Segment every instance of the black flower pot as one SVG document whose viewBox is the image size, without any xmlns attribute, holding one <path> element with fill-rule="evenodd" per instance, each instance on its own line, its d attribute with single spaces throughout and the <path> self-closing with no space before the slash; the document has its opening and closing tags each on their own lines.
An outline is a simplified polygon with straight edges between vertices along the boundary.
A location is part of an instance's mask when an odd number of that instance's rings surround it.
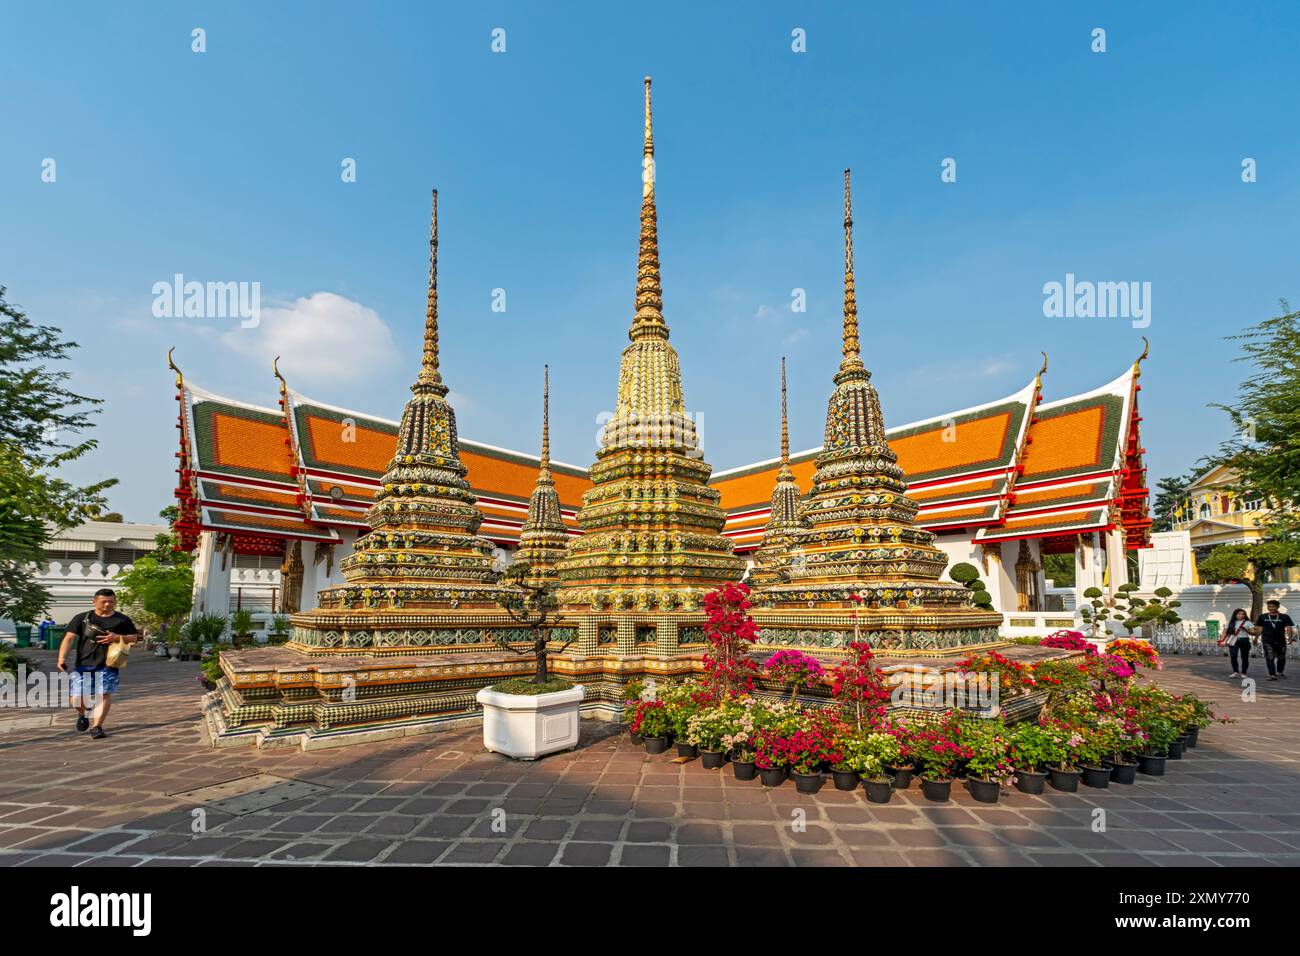
<svg viewBox="0 0 1300 956">
<path fill-rule="evenodd" d="M 1111 776 L 1109 768 L 1102 766 L 1083 766 L 1081 770 L 1081 782 L 1086 786 L 1094 788 L 1108 788 Z"/>
<path fill-rule="evenodd" d="M 679 741 L 676 745 L 677 753 L 679 757 L 688 758 L 694 758 L 698 756 L 698 751 L 695 745 Z"/>
<path fill-rule="evenodd" d="M 725 753 L 721 752 L 701 751 L 700 754 L 701 760 L 701 764 L 704 769 L 717 769 L 722 767 L 725 762 Z"/>
<path fill-rule="evenodd" d="M 884 804 L 889 802 L 894 788 L 892 781 L 886 779 L 864 780 L 863 784 L 868 802 L 877 804 Z"/>
<path fill-rule="evenodd" d="M 1199 737 L 1199 728 L 1190 728 L 1186 734 L 1186 746 L 1189 748 L 1194 748 L 1197 746 Z"/>
<path fill-rule="evenodd" d="M 758 772 L 762 785 L 768 787 L 776 787 L 781 785 L 786 779 L 786 773 L 785 768 L 781 767 L 760 769 Z"/>
<path fill-rule="evenodd" d="M 1032 795 L 1038 795 L 1044 793 L 1047 773 L 1028 770 L 1017 770 L 1015 782 L 1017 789 L 1024 793 Z"/>
<path fill-rule="evenodd" d="M 645 737 L 644 740 L 645 749 L 648 754 L 662 754 L 668 750 L 669 742 L 667 737 Z"/>
<path fill-rule="evenodd" d="M 857 773 L 853 771 L 832 770 L 834 785 L 837 790 L 846 791 L 852 791 L 856 789 L 859 778 Z"/>
<path fill-rule="evenodd" d="M 970 777 L 967 782 L 968 790 L 973 798 L 978 802 L 993 804 L 997 803 L 1000 795 L 1000 786 L 997 781 L 985 780 Z"/>
<path fill-rule="evenodd" d="M 753 780 L 756 775 L 757 769 L 754 761 L 739 761 L 733 760 L 732 764 L 734 776 L 737 780 L 746 781 Z"/>
<path fill-rule="evenodd" d="M 1137 771 L 1145 775 L 1162 776 L 1165 774 L 1165 767 L 1166 757 L 1162 755 L 1153 755 L 1139 754 Z"/>
<path fill-rule="evenodd" d="M 947 802 L 950 798 L 952 780 L 929 780 L 922 778 L 920 782 L 922 791 L 926 799 L 935 802 Z"/>
<path fill-rule="evenodd" d="M 1135 779 L 1138 766 L 1136 762 L 1120 762 L 1110 764 L 1110 779 L 1113 783 L 1130 785 L 1135 783 Z"/>
<path fill-rule="evenodd" d="M 892 786 L 897 789 L 904 790 L 909 788 L 914 776 L 914 768 L 910 766 L 905 767 L 886 767 L 886 771 L 892 778 Z"/>
<path fill-rule="evenodd" d="M 820 773 L 808 774 L 792 773 L 798 792 L 805 794 L 816 794 L 822 787 L 824 779 Z"/>
<path fill-rule="evenodd" d="M 1080 774 L 1079 770 L 1072 768 L 1064 771 L 1058 768 L 1049 768 L 1049 779 L 1054 789 L 1064 792 L 1077 792 Z"/>
<path fill-rule="evenodd" d="M 641 735 L 631 731 L 629 734 L 631 742 L 635 745 L 642 745 L 645 738 Z"/>
<path fill-rule="evenodd" d="M 1184 755 L 1184 750 L 1185 744 L 1184 739 L 1180 738 L 1169 744 L 1168 751 L 1168 759 L 1175 760 L 1181 760 Z"/>
</svg>

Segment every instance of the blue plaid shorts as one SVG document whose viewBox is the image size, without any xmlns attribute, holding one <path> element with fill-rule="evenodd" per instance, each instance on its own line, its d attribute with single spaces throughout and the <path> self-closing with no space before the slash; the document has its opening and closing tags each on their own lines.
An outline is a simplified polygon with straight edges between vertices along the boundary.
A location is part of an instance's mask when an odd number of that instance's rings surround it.
<svg viewBox="0 0 1300 956">
<path fill-rule="evenodd" d="M 79 669 L 70 673 L 70 694 L 72 698 L 96 697 L 100 694 L 115 694 L 118 690 L 120 681 L 119 669 L 103 667 L 83 670 Z"/>
</svg>

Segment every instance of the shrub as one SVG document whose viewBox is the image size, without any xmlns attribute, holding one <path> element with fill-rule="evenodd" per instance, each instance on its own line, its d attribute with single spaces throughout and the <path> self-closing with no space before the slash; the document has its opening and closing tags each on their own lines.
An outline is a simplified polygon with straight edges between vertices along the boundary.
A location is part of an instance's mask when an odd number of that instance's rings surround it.
<svg viewBox="0 0 1300 956">
<path fill-rule="evenodd" d="M 1009 745 L 1009 758 L 1016 768 L 1021 770 L 1040 771 L 1052 766 L 1062 765 L 1068 756 L 1059 734 L 1053 729 L 1026 721 L 1015 724 L 1011 729 Z"/>
<path fill-rule="evenodd" d="M 825 678 L 825 670 L 817 659 L 794 649 L 787 649 L 776 652 L 764 662 L 764 667 L 772 680 L 785 685 L 790 688 L 790 701 L 794 703 L 801 688 L 814 685 Z"/>
</svg>

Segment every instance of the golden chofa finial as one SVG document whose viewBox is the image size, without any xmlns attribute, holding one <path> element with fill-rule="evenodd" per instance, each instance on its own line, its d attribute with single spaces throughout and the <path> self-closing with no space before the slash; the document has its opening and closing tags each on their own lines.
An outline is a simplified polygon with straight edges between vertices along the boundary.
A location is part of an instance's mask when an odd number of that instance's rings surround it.
<svg viewBox="0 0 1300 956">
<path fill-rule="evenodd" d="M 1048 355 L 1045 351 L 1040 353 L 1043 359 L 1042 365 L 1036 376 L 1036 383 L 1040 385 L 1043 375 L 1048 371 Z"/>
<path fill-rule="evenodd" d="M 177 365 L 173 362 L 173 355 L 175 348 L 174 346 L 168 349 L 167 356 L 167 366 L 176 373 L 176 385 L 178 388 L 183 387 L 183 376 L 181 371 Z"/>
<path fill-rule="evenodd" d="M 659 268 L 659 254 L 657 232 L 657 212 L 655 200 L 655 166 L 652 127 L 651 92 L 651 79 L 645 77 L 645 100 L 642 180 L 643 184 L 635 301 L 636 311 L 628 337 L 634 340 L 649 336 L 667 338 L 668 330 L 662 314 L 663 304 Z"/>
<path fill-rule="evenodd" d="M 1144 348 L 1142 352 L 1138 357 L 1133 364 L 1133 371 L 1135 375 L 1140 375 L 1140 364 L 1149 356 L 1150 344 L 1148 339 L 1144 336 L 1141 337 L 1144 343 Z"/>
<path fill-rule="evenodd" d="M 277 355 L 273 360 L 273 373 L 279 383 L 280 394 L 282 399 L 285 397 L 287 390 L 287 384 L 284 377 L 278 368 L 278 361 L 280 356 Z"/>
</svg>

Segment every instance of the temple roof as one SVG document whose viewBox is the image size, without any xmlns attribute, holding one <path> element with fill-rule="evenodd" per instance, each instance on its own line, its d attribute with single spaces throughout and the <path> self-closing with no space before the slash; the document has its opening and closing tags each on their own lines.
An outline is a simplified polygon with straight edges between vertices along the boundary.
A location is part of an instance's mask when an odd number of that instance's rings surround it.
<svg viewBox="0 0 1300 956">
<path fill-rule="evenodd" d="M 1106 528 L 1117 522 L 1136 530 L 1131 545 L 1143 544 L 1144 495 L 1138 452 L 1135 370 L 1131 368 L 1115 380 L 1091 392 L 1039 404 L 1037 378 L 1006 398 L 887 429 L 887 438 L 909 480 L 908 495 L 919 503 L 918 526 L 943 533 L 969 529 L 978 542 L 1052 536 Z M 203 528 L 336 541 L 338 527 L 366 528 L 365 513 L 396 446 L 397 422 L 320 402 L 285 387 L 285 411 L 242 403 L 182 384 L 182 433 Z M 502 544 L 517 541 L 540 465 L 539 456 L 461 438 L 460 453 L 484 518 L 482 534 Z M 781 459 L 774 458 L 713 474 L 709 484 L 719 491 L 728 519 L 724 531 L 742 551 L 759 545 Z M 576 512 L 592 483 L 583 467 L 551 461 L 551 469 L 566 526 L 576 535 Z M 791 467 L 800 488 L 810 488 L 818 447 L 790 455 Z"/>
</svg>

